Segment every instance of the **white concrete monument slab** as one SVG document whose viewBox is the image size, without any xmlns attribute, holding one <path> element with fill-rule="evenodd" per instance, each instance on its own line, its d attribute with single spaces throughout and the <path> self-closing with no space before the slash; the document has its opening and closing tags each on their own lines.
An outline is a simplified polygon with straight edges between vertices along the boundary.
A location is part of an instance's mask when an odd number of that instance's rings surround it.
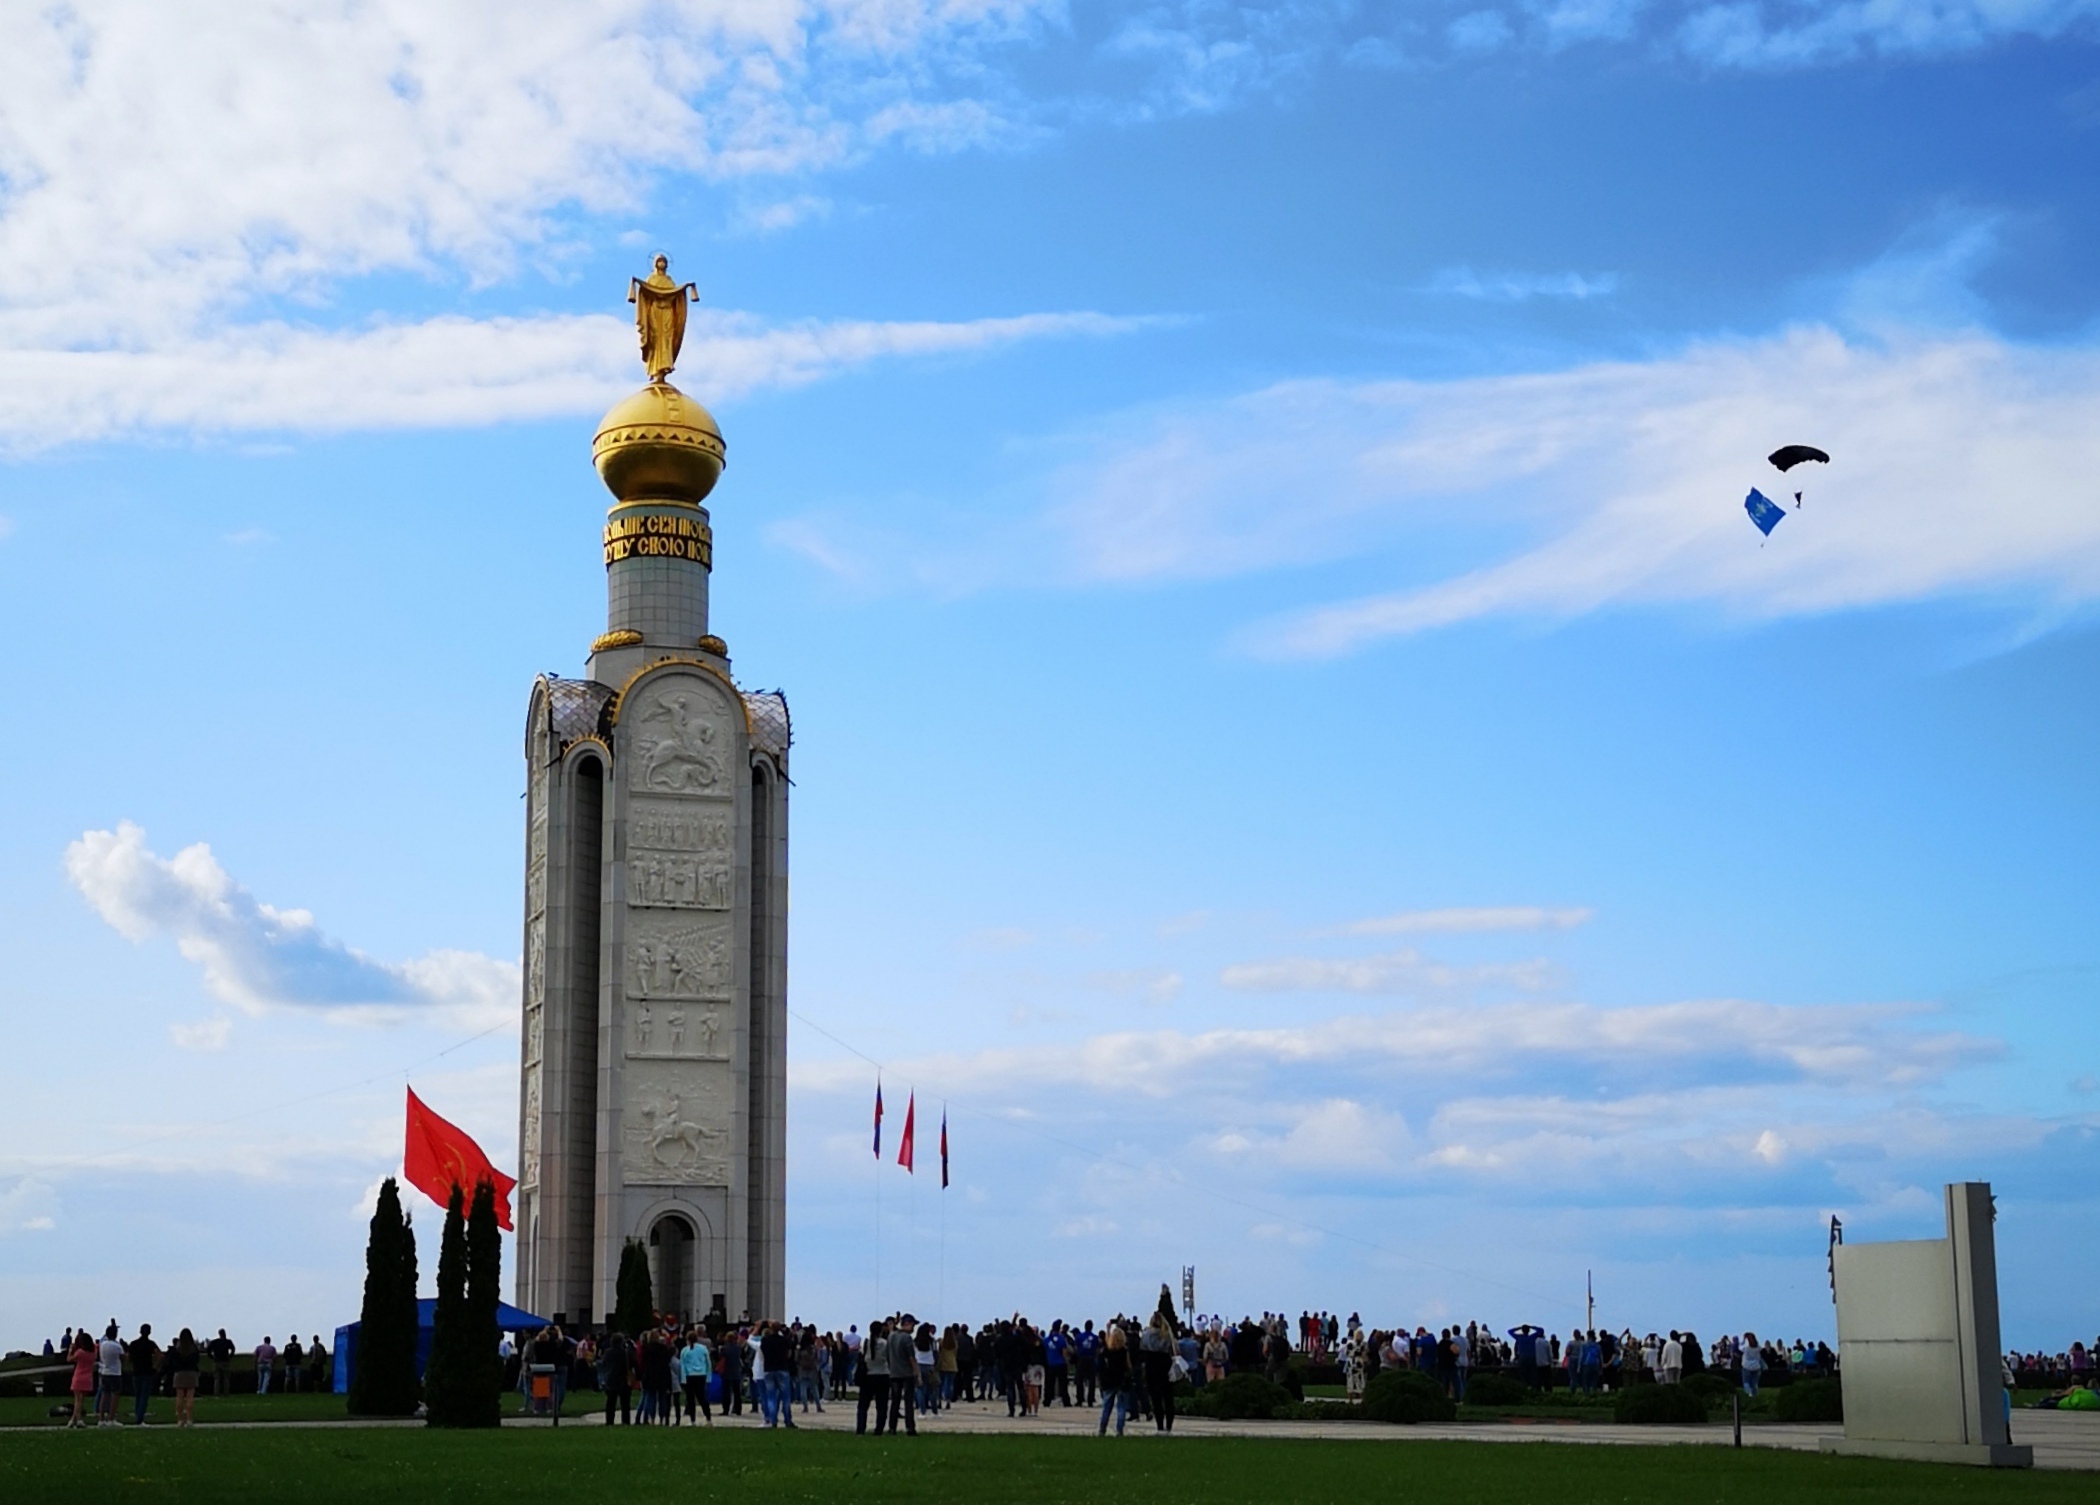
<svg viewBox="0 0 2100 1505">
<path fill-rule="evenodd" d="M 1838 1245 L 1832 1253 L 1845 1418 L 1845 1437 L 1824 1440 L 1827 1451 L 2003 1467 L 2032 1467 L 2032 1448 L 2012 1444 L 2002 1375 L 1994 1243 L 1994 1206 L 1988 1183 L 1968 1182 L 1945 1187 L 1948 1236 L 1941 1239 Z"/>
<path fill-rule="evenodd" d="M 595 465 L 614 498 L 601 537 L 608 588 L 608 629 L 593 642 L 585 678 L 540 677 L 528 710 L 521 1126 L 516 1302 L 582 1325 L 610 1311 L 623 1245 L 633 1239 L 649 1249 L 657 1308 L 697 1316 L 718 1305 L 727 1316 L 784 1317 L 785 1089 L 788 709 L 782 695 L 741 691 L 731 677 L 726 645 L 707 626 L 713 538 L 703 503 L 721 473 L 725 448 L 712 416 L 665 380 L 677 353 L 688 289 L 671 281 L 662 264 L 632 289 L 650 384 L 609 411 L 593 442 Z"/>
</svg>

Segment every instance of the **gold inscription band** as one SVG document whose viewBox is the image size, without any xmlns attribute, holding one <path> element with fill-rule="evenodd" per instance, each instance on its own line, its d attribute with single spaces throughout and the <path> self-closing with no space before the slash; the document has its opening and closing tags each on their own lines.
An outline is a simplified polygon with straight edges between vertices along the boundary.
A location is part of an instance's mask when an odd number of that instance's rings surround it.
<svg viewBox="0 0 2100 1505">
<path fill-rule="evenodd" d="M 712 535 L 707 523 L 696 518 L 671 515 L 648 514 L 608 520 L 603 531 L 604 562 L 608 565 L 633 557 L 681 559 L 712 567 Z"/>
</svg>

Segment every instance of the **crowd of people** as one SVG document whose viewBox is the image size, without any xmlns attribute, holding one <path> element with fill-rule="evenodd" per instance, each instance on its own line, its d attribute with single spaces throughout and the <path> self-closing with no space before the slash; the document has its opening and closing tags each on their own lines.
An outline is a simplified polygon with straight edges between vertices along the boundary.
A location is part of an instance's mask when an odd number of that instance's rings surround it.
<svg viewBox="0 0 2100 1505">
<path fill-rule="evenodd" d="M 555 1379 L 555 1393 L 591 1386 L 602 1392 L 607 1423 L 713 1424 L 715 1410 L 773 1427 L 795 1427 L 795 1414 L 849 1402 L 859 1433 L 916 1432 L 918 1422 L 960 1402 L 1004 1403 L 1010 1416 L 1028 1417 L 1056 1405 L 1097 1410 L 1096 1431 L 1123 1431 L 1132 1416 L 1171 1431 L 1177 1391 L 1251 1372 L 1285 1384 L 1296 1360 L 1334 1367 L 1352 1397 L 1382 1368 L 1412 1369 L 1430 1375 L 1457 1401 L 1478 1373 L 1506 1375 L 1527 1387 L 1599 1394 L 1637 1383 L 1675 1384 L 1702 1372 L 1722 1375 L 1754 1397 L 1767 1374 L 1824 1378 L 1836 1372 L 1837 1356 L 1822 1342 L 1761 1340 L 1751 1331 L 1703 1343 L 1693 1332 L 1572 1331 L 1565 1338 L 1528 1323 L 1499 1333 L 1477 1321 L 1440 1328 L 1366 1329 L 1358 1315 L 1302 1312 L 1294 1326 L 1282 1312 L 1229 1324 L 1217 1316 L 1181 1321 L 1164 1295 L 1149 1318 L 1038 1322 L 1020 1314 L 979 1325 L 936 1327 L 905 1312 L 838 1332 L 798 1321 L 688 1324 L 665 1320 L 637 1338 L 600 1331 L 570 1337 L 554 1326 L 541 1331 L 514 1358 L 513 1378 L 523 1387 L 527 1363 Z"/>
<path fill-rule="evenodd" d="M 132 1425 L 144 1425 L 152 1396 L 172 1395 L 178 1427 L 193 1424 L 195 1397 L 208 1380 L 212 1394 L 228 1395 L 238 1350 L 223 1328 L 202 1342 L 185 1326 L 165 1347 L 154 1337 L 151 1323 L 143 1323 L 128 1341 L 113 1318 L 97 1340 L 86 1327 L 67 1329 L 61 1339 L 44 1341 L 44 1357 L 70 1365 L 71 1427 L 120 1425 L 120 1401 L 127 1393 L 133 1400 Z M 255 1392 L 267 1395 L 274 1384 L 283 1391 L 332 1389 L 332 1359 L 317 1333 L 305 1347 L 294 1334 L 280 1351 L 267 1334 L 253 1351 Z"/>
<path fill-rule="evenodd" d="M 1332 1367 L 1352 1398 L 1384 1367 L 1420 1371 L 1460 1402 L 1480 1374 L 1504 1375 L 1529 1388 L 1597 1394 L 1640 1383 L 1676 1384 L 1701 1373 L 1720 1375 L 1753 1397 L 1769 1375 L 1824 1378 L 1837 1373 L 1838 1357 L 1824 1342 L 1761 1340 L 1751 1331 L 1703 1342 L 1691 1331 L 1573 1330 L 1564 1337 L 1527 1323 L 1499 1332 L 1482 1323 L 1367 1329 L 1357 1314 L 1301 1312 L 1294 1325 L 1281 1311 L 1229 1323 L 1216 1316 L 1181 1321 L 1164 1293 L 1151 1316 L 1039 1322 L 1022 1315 L 940 1328 L 902 1312 L 843 1332 L 800 1322 L 660 1319 L 636 1337 L 597 1328 L 570 1335 L 555 1325 L 502 1346 L 511 1383 L 530 1394 L 534 1377 L 545 1377 L 545 1399 L 557 1410 L 571 1390 L 597 1391 L 607 1424 L 714 1425 L 716 1414 L 787 1428 L 828 1401 L 852 1406 L 859 1433 L 916 1433 L 918 1422 L 960 1402 L 1004 1403 L 1010 1417 L 1034 1416 L 1050 1405 L 1097 1410 L 1096 1432 L 1122 1431 L 1133 1416 L 1171 1431 L 1177 1391 L 1249 1372 L 1286 1384 L 1296 1360 Z M 239 1351 L 223 1329 L 201 1342 L 187 1327 L 163 1347 L 144 1323 L 128 1341 L 112 1319 L 98 1340 L 84 1327 L 44 1346 L 45 1356 L 71 1364 L 72 1426 L 118 1424 L 121 1397 L 133 1398 L 132 1424 L 144 1424 L 150 1396 L 173 1395 L 177 1425 L 192 1425 L 197 1393 L 228 1394 Z M 252 1350 L 255 1392 L 332 1389 L 332 1358 L 317 1333 L 307 1345 L 292 1336 L 280 1350 L 268 1335 Z M 2099 1346 L 2075 1342 L 2062 1354 L 2007 1354 L 2007 1386 L 2055 1390 L 2092 1385 Z"/>
<path fill-rule="evenodd" d="M 739 1418 L 749 1410 L 764 1426 L 794 1428 L 796 1410 L 823 1412 L 826 1400 L 854 1406 L 856 1432 L 916 1434 L 918 1421 L 964 1401 L 1005 1401 L 1010 1416 L 1037 1415 L 1046 1404 L 1100 1408 L 1100 1431 L 1113 1422 L 1120 1435 L 1133 1414 L 1171 1430 L 1175 1383 L 1195 1380 L 1203 1344 L 1165 1308 L 1143 1321 L 1128 1317 L 1071 1326 L 1060 1319 L 1042 1327 L 1018 1315 L 973 1329 L 958 1323 L 941 1330 L 904 1312 L 839 1333 L 796 1321 L 688 1324 L 663 1318 L 636 1338 L 602 1329 L 572 1336 L 551 1325 L 505 1353 L 513 1382 L 529 1395 L 535 1374 L 548 1377 L 546 1401 L 556 1412 L 569 1391 L 589 1387 L 601 1392 L 606 1424 L 713 1425 L 715 1412 Z"/>
</svg>

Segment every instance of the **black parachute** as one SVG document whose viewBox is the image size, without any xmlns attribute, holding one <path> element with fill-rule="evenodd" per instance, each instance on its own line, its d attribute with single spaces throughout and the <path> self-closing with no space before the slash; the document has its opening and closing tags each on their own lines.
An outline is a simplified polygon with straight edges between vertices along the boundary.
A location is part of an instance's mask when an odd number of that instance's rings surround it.
<svg viewBox="0 0 2100 1505">
<path fill-rule="evenodd" d="M 1827 464 L 1831 458 L 1828 453 L 1817 447 L 1801 444 L 1790 444 L 1775 450 L 1768 458 L 1770 463 L 1784 474 L 1794 466 L 1811 461 Z M 1797 510 L 1801 504 L 1803 492 L 1797 490 L 1794 494 Z"/>
</svg>

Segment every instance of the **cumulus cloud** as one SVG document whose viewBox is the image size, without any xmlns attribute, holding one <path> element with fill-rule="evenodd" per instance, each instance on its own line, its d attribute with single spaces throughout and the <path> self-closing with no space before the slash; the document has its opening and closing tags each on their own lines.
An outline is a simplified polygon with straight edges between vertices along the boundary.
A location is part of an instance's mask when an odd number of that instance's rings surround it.
<svg viewBox="0 0 2100 1505">
<path fill-rule="evenodd" d="M 1032 20 L 1032 0 L 614 0 L 583 7 L 546 0 L 470 0 L 437 8 L 401 0 L 310 0 L 179 13 L 146 0 L 86 0 L 17 17 L 0 63 L 0 169 L 7 190 L 0 222 L 0 281 L 9 323 L 51 335 L 116 337 L 139 320 L 179 325 L 199 308 L 261 292 L 309 293 L 332 277 L 451 263 L 499 277 L 536 248 L 561 254 L 565 212 L 634 212 L 663 172 L 726 180 L 796 172 L 852 159 L 879 138 L 944 149 L 969 142 L 964 117 L 995 129 L 999 110 L 970 97 L 957 71 L 978 44 L 1010 37 Z M 947 106 L 943 130 L 914 132 L 874 123 L 916 103 Z M 153 298 L 111 296 L 142 278 Z"/>
<path fill-rule="evenodd" d="M 182 956 L 199 967 L 210 994 L 253 1015 L 284 1006 L 371 1017 L 401 1017 L 433 1011 L 460 1027 L 484 1028 L 515 1017 L 521 977 L 516 964 L 462 951 L 439 951 L 403 964 L 385 964 L 321 932 L 312 913 L 265 904 L 235 882 L 202 842 L 164 858 L 149 849 L 143 829 L 126 820 L 114 830 L 88 831 L 65 849 L 64 866 L 70 881 L 103 919 L 133 943 L 169 936 Z M 209 1025 L 187 1043 L 189 1048 L 210 1048 Z"/>
<path fill-rule="evenodd" d="M 1226 988 L 1254 992 L 1334 991 L 1415 995 L 1485 986 L 1503 986 L 1536 991 L 1552 980 L 1551 965 L 1542 960 L 1457 966 L 1429 961 L 1411 948 L 1369 957 L 1344 959 L 1293 957 L 1230 965 L 1222 969 L 1218 978 Z"/>
<path fill-rule="evenodd" d="M 561 316 L 344 320 L 333 304 L 357 280 L 398 273 L 487 286 L 529 269 L 558 278 L 607 216 L 639 214 L 667 175 L 749 185 L 747 203 L 761 203 L 765 183 L 885 150 L 953 151 L 1007 136 L 1016 128 L 999 104 L 974 97 L 977 50 L 1030 29 L 1038 0 L 628 0 L 580 7 L 541 0 L 444 6 L 311 0 L 183 14 L 137 0 L 88 0 L 19 17 L 0 56 L 0 445 L 21 449 L 143 428 L 304 430 L 470 423 L 590 411 L 633 382 L 632 336 L 618 319 Z M 712 396 L 800 382 L 876 357 L 981 349 L 1011 340 L 1122 327 L 1090 315 L 1040 315 L 945 324 L 850 322 L 775 327 L 717 312 L 698 317 L 682 369 Z M 790 192 L 746 213 L 745 227 L 774 231 L 826 211 L 822 195 Z"/>
<path fill-rule="evenodd" d="M 1587 922 L 1595 912 L 1587 908 L 1546 908 L 1531 906 L 1500 906 L 1407 911 L 1350 922 L 1329 933 L 1348 935 L 1383 935 L 1429 933 L 1468 933 L 1570 929 Z"/>
<path fill-rule="evenodd" d="M 1695 604 L 1744 617 L 1775 617 L 1955 595 L 1986 599 L 2008 592 L 2069 609 L 2100 598 L 2100 509 L 2091 504 L 2090 476 L 2100 473 L 2100 348 L 2023 346 L 1980 332 L 1867 338 L 1809 326 L 1758 339 L 1708 341 L 1653 361 L 1599 363 L 1553 373 L 1441 382 L 1300 381 L 1152 421 L 1058 481 L 1074 502 L 1054 513 L 1080 577 L 1110 580 L 1217 577 L 1372 548 L 1408 527 L 1453 529 L 1487 523 L 1533 537 L 1509 555 L 1448 578 L 1304 610 L 1248 630 L 1250 652 L 1284 656 L 1339 655 L 1383 638 L 1499 615 L 1553 620 L 1628 604 Z M 1751 485 L 1786 492 L 1762 457 L 1779 442 L 1808 439 L 1836 457 L 1809 480 L 1809 496 L 1761 549 L 1741 505 Z"/>
<path fill-rule="evenodd" d="M 1279 1131 L 1251 1128 L 1232 1128 L 1213 1139 L 1212 1148 L 1222 1155 L 1245 1161 L 1260 1161 L 1285 1169 L 1328 1174 L 1344 1174 L 1396 1170 L 1409 1156 L 1413 1138 L 1401 1115 L 1350 1098 L 1333 1097 L 1308 1105 L 1289 1105 L 1281 1110 L 1289 1123 Z"/>
</svg>

